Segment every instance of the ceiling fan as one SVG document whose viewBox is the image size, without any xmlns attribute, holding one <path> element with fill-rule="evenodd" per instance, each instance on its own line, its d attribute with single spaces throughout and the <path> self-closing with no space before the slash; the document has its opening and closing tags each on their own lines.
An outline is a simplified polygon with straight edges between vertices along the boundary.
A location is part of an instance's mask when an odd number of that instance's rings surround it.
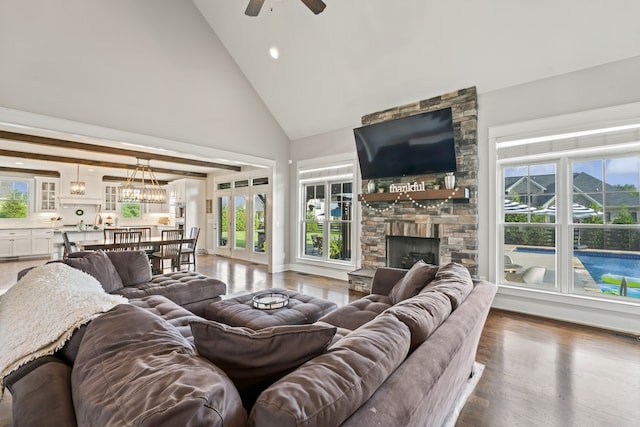
<svg viewBox="0 0 640 427">
<path fill-rule="evenodd" d="M 265 1 L 266 0 L 249 0 L 249 3 L 245 11 L 245 15 L 254 17 L 258 15 Z M 300 0 L 316 15 L 320 13 L 325 9 L 326 5 L 322 0 Z"/>
</svg>

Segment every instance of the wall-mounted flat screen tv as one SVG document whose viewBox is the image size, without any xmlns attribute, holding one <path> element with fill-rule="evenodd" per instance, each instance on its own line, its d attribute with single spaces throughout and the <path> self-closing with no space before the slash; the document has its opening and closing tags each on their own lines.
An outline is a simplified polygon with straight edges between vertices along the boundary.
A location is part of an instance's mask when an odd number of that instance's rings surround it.
<svg viewBox="0 0 640 427">
<path fill-rule="evenodd" d="M 450 107 L 444 109 L 422 113 L 398 119 L 365 126 L 354 129 L 354 133 L 362 178 L 367 179 L 416 175 L 456 171 L 456 159 L 452 112 Z"/>
</svg>

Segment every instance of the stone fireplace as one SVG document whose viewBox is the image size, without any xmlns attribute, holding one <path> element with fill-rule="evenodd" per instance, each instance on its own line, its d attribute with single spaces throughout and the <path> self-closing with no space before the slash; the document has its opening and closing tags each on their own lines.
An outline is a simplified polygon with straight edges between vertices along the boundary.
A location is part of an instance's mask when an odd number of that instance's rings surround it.
<svg viewBox="0 0 640 427">
<path fill-rule="evenodd" d="M 477 273 L 477 110 L 477 99 L 476 88 L 463 89 L 433 98 L 375 113 L 362 117 L 362 126 L 448 107 L 452 107 L 457 162 L 456 191 L 440 190 L 429 192 L 428 200 L 413 199 L 410 193 L 401 193 L 400 197 L 382 201 L 361 200 L 362 215 L 360 240 L 362 253 L 361 269 L 349 273 L 350 289 L 367 293 L 371 291 L 371 280 L 376 268 L 397 263 L 400 256 L 400 268 L 406 268 L 407 263 L 413 264 L 409 258 L 402 267 L 402 258 L 434 255 L 434 264 L 442 265 L 451 262 L 457 262 L 467 267 L 474 277 Z M 381 179 L 385 185 L 424 182 L 428 184 L 443 176 L 425 175 Z M 406 238 L 399 249 L 395 245 L 389 246 L 389 239 Z M 367 182 L 362 182 L 361 194 L 365 194 Z M 412 244 L 421 245 L 413 251 Z"/>
</svg>

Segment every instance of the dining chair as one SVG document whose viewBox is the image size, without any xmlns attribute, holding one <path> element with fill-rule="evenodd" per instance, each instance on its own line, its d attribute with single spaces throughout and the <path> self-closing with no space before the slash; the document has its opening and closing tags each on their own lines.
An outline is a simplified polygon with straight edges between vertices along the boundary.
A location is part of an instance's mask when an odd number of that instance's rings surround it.
<svg viewBox="0 0 640 427">
<path fill-rule="evenodd" d="M 189 238 L 194 240 L 193 241 L 184 245 L 181 251 L 181 262 L 179 266 L 186 265 L 188 270 L 191 265 L 193 265 L 194 272 L 196 269 L 196 251 L 198 236 L 199 238 L 200 227 L 191 227 L 190 232 Z"/>
<path fill-rule="evenodd" d="M 159 247 L 159 251 L 153 252 L 151 256 L 153 268 L 155 274 L 163 273 L 165 268 L 163 263 L 167 260 L 171 260 L 171 271 L 179 270 L 180 266 L 182 243 L 184 232 L 180 229 L 174 229 L 172 230 L 163 230 Z"/>
<path fill-rule="evenodd" d="M 113 243 L 114 241 L 114 233 L 119 232 L 124 232 L 128 230 L 125 228 L 119 228 L 113 227 L 111 228 L 104 228 L 103 230 L 103 234 L 105 243 Z"/>
<path fill-rule="evenodd" d="M 71 242 L 66 232 L 62 232 L 62 236 L 64 245 L 64 249 L 63 258 L 67 258 L 70 253 L 78 252 L 79 250 L 75 242 Z"/>
<path fill-rule="evenodd" d="M 151 237 L 151 228 L 149 227 L 130 227 L 129 226 L 128 231 L 137 232 L 141 232 L 141 239 L 142 241 L 147 240 Z"/>
<path fill-rule="evenodd" d="M 130 227 L 127 231 L 141 232 L 141 242 L 148 241 L 151 237 L 151 228 L 149 227 Z M 146 255 L 151 255 L 154 251 L 153 246 L 141 245 L 139 250 L 143 250 L 148 254 Z"/>
<path fill-rule="evenodd" d="M 142 232 L 138 231 L 123 231 L 121 232 L 113 232 L 113 243 L 119 246 L 112 249 L 116 251 L 135 250 L 140 250 L 140 244 Z"/>
</svg>

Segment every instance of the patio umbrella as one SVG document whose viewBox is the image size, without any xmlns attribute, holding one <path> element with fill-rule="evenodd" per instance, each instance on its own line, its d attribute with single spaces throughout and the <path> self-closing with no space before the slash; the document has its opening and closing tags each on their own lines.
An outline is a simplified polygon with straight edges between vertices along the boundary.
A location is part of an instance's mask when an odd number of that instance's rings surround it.
<svg viewBox="0 0 640 427">
<path fill-rule="evenodd" d="M 535 210 L 535 208 L 530 207 L 527 205 L 512 201 L 508 199 L 504 199 L 504 214 L 526 213 L 531 212 Z"/>
<path fill-rule="evenodd" d="M 572 214 L 573 218 L 580 219 L 595 216 L 600 216 L 604 213 L 598 212 L 590 208 L 584 206 L 580 204 L 574 203 L 572 206 Z M 548 208 L 541 209 L 532 213 L 539 214 L 543 214 L 551 216 L 556 216 L 556 207 L 555 205 Z"/>
</svg>

